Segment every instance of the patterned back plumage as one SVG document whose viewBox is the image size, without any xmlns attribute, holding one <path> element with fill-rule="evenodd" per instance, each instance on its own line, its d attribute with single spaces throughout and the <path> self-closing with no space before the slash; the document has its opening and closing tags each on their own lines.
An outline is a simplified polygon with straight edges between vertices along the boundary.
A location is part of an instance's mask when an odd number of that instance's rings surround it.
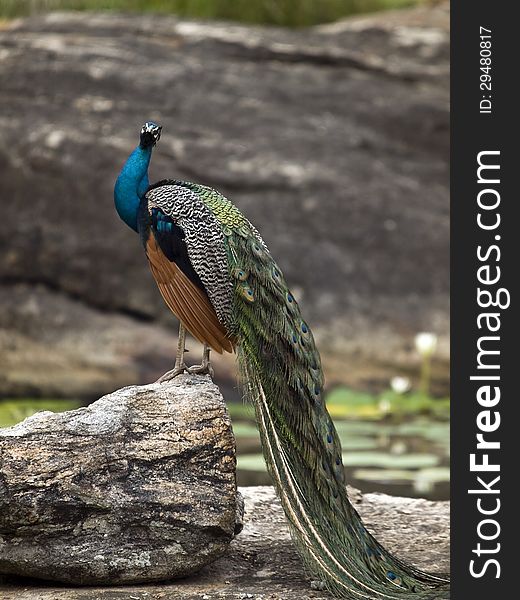
<svg viewBox="0 0 520 600">
<path fill-rule="evenodd" d="M 185 234 L 185 241 L 191 263 L 203 284 L 214 309 L 221 323 L 229 327 L 231 323 L 233 289 L 228 273 L 227 255 L 224 244 L 224 235 L 218 219 L 198 195 L 180 182 L 170 181 L 154 185 L 147 193 L 148 207 L 150 211 L 156 207 L 176 222 Z"/>
<path fill-rule="evenodd" d="M 146 195 L 149 210 L 159 208 L 182 228 L 190 261 L 205 289 L 219 319 L 233 339 L 237 340 L 237 351 L 246 397 L 254 404 L 266 461 L 291 527 L 295 541 L 307 565 L 334 593 L 343 598 L 390 599 L 416 598 L 449 599 L 445 577 L 426 574 L 398 560 L 383 548 L 365 528 L 359 516 L 349 501 L 346 491 L 340 441 L 323 399 L 323 373 L 312 333 L 285 281 L 283 275 L 257 231 L 232 203 L 212 188 L 179 181 L 164 181 L 152 187 Z"/>
</svg>

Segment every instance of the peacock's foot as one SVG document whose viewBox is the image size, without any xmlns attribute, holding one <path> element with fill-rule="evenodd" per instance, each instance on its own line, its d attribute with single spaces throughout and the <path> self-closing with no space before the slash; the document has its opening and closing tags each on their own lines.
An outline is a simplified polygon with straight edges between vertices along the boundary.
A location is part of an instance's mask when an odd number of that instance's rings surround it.
<svg viewBox="0 0 520 600">
<path fill-rule="evenodd" d="M 173 379 L 179 375 L 186 373 L 191 373 L 190 368 L 188 368 L 186 364 L 182 362 L 182 364 L 176 366 L 172 369 L 168 371 L 155 381 L 155 383 L 163 383 L 169 381 Z"/>
<path fill-rule="evenodd" d="M 212 366 L 210 362 L 206 362 L 208 363 L 203 363 L 199 365 L 192 366 L 187 369 L 189 374 L 193 374 L 208 375 L 213 379 L 214 375 L 214 371 Z"/>
</svg>

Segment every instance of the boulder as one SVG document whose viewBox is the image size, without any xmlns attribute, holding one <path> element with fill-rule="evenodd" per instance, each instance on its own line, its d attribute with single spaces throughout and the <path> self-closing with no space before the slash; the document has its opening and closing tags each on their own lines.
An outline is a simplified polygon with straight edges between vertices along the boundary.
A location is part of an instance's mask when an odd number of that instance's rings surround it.
<svg viewBox="0 0 520 600">
<path fill-rule="evenodd" d="M 0 430 L 0 572 L 76 584 L 118 584 L 156 581 L 185 576 L 196 571 L 224 554 L 234 536 L 241 528 L 241 505 L 236 488 L 235 442 L 228 413 L 218 388 L 205 376 L 182 376 L 168 383 L 124 388 L 100 399 L 87 407 L 59 414 L 40 412 L 13 427 Z"/>
<path fill-rule="evenodd" d="M 159 350 L 139 345 L 173 322 L 153 282 L 137 236 L 117 218 L 111 193 L 116 175 L 136 142 L 141 123 L 153 117 L 165 127 L 151 166 L 152 181 L 167 177 L 195 180 L 218 188 L 240 207 L 260 231 L 280 265 L 318 339 L 328 382 L 382 388 L 397 371 L 413 377 L 417 370 L 412 341 L 416 331 L 434 331 L 441 337 L 433 375 L 437 391 L 446 391 L 448 379 L 449 287 L 449 19 L 448 3 L 374 15 L 302 30 L 180 20 L 172 16 L 105 13 L 56 13 L 0 24 L 0 127 L 0 195 L 3 199 L 0 245 L 0 394 L 88 394 L 89 389 L 107 393 L 117 381 L 143 382 L 164 368 Z M 99 327 L 111 333 L 114 314 L 125 320 L 129 340 L 123 352 L 113 352 L 117 343 L 96 334 Z M 72 323 L 69 334 L 55 335 L 57 318 Z M 79 373 L 78 378 L 64 379 L 63 364 Z M 65 350 L 79 339 L 78 354 Z"/>
<path fill-rule="evenodd" d="M 271 486 L 240 488 L 245 504 L 244 530 L 234 539 L 225 555 L 199 572 L 182 580 L 148 585 L 130 585 L 120 588 L 98 586 L 86 588 L 72 588 L 16 578 L 6 578 L 0 585 L 0 597 L 5 600 L 148 600 L 331 600 L 331 596 L 324 591 L 320 591 L 305 571 L 293 545 L 281 506 Z M 425 570 L 436 572 L 448 572 L 450 564 L 450 546 L 449 539 L 450 503 L 388 496 L 383 494 L 366 494 L 350 489 L 350 495 L 369 529 L 376 534 L 382 543 L 399 556 Z"/>
</svg>

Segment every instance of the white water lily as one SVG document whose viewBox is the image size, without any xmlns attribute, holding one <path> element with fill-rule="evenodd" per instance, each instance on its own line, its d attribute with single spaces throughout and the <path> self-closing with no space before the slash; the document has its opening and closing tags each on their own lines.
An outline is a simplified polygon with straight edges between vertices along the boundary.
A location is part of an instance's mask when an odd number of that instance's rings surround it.
<svg viewBox="0 0 520 600">
<path fill-rule="evenodd" d="M 422 476 L 420 472 L 413 481 L 413 488 L 416 493 L 423 494 L 429 494 L 433 491 L 434 487 L 434 482 L 430 478 Z"/>
<path fill-rule="evenodd" d="M 381 413 L 385 414 L 389 412 L 391 408 L 391 404 L 389 400 L 386 398 L 382 398 L 379 402 L 378 406 Z"/>
<path fill-rule="evenodd" d="M 419 332 L 415 337 L 415 345 L 416 349 L 421 356 L 426 357 L 431 356 L 435 351 L 437 346 L 437 342 L 438 338 L 434 333 L 428 332 Z"/>
<path fill-rule="evenodd" d="M 411 389 L 411 381 L 406 377 L 396 376 L 391 379 L 390 384 L 393 391 L 398 394 L 403 394 Z"/>
<path fill-rule="evenodd" d="M 407 445 L 402 441 L 397 441 L 392 444 L 390 448 L 390 452 L 395 455 L 402 455 L 406 453 L 407 449 Z"/>
<path fill-rule="evenodd" d="M 415 346 L 422 359 L 421 371 L 419 388 L 422 394 L 427 395 L 429 394 L 431 374 L 431 360 L 437 346 L 438 337 L 434 333 L 428 332 L 420 332 L 415 337 Z"/>
</svg>

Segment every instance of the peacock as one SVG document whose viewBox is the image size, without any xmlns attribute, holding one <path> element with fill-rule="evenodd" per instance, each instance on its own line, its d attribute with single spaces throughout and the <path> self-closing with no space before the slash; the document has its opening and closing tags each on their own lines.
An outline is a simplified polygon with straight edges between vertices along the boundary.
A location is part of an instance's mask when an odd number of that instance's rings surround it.
<svg viewBox="0 0 520 600">
<path fill-rule="evenodd" d="M 426 574 L 394 557 L 369 533 L 347 495 L 340 441 L 323 399 L 324 379 L 318 352 L 310 329 L 280 270 L 257 230 L 231 202 L 216 190 L 201 184 L 171 179 L 149 184 L 148 171 L 153 148 L 160 139 L 162 126 L 150 121 L 141 128 L 139 144 L 129 156 L 116 181 L 114 192 L 116 210 L 123 221 L 140 236 L 154 278 L 165 302 L 180 321 L 177 354 L 174 367 L 158 381 L 166 381 L 184 372 L 213 374 L 209 352 L 236 352 L 245 397 L 254 407 L 266 463 L 285 512 L 296 545 L 306 566 L 338 598 L 357 599 L 449 599 L 449 581 L 445 575 Z M 204 346 L 201 364 L 188 368 L 184 362 L 186 330 Z"/>
</svg>

